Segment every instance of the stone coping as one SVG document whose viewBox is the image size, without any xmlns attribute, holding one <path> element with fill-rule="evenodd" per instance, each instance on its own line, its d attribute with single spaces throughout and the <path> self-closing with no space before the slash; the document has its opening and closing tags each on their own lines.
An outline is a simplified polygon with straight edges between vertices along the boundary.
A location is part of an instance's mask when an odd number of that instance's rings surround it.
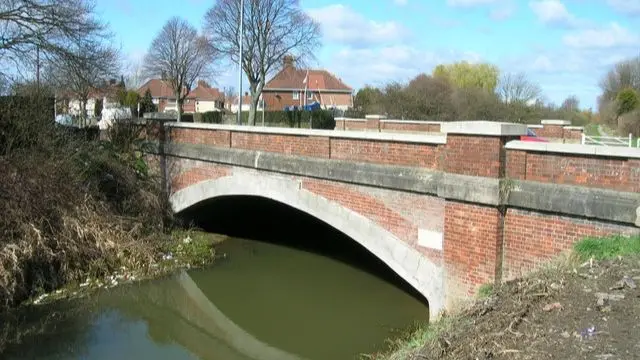
<svg viewBox="0 0 640 360">
<path fill-rule="evenodd" d="M 533 124 L 528 124 L 527 126 L 528 128 L 537 129 L 541 129 L 545 127 L 543 125 Z"/>
<path fill-rule="evenodd" d="M 621 147 L 617 147 L 594 145 L 590 145 L 559 143 L 529 142 L 523 141 L 511 141 L 505 145 L 505 149 L 541 152 L 558 153 L 578 155 L 585 155 L 607 157 L 629 158 L 634 159 L 640 159 L 640 148 Z"/>
<path fill-rule="evenodd" d="M 408 124 L 418 124 L 437 125 L 442 125 L 443 122 L 433 121 L 410 120 L 408 120 L 388 119 L 384 119 L 386 120 L 381 120 L 381 123 L 387 123 Z"/>
<path fill-rule="evenodd" d="M 545 119 L 541 120 L 541 122 L 542 125 L 555 125 L 566 126 L 571 125 L 571 121 L 567 120 L 551 119 Z"/>
<path fill-rule="evenodd" d="M 446 122 L 441 124 L 441 133 L 487 136 L 519 136 L 527 134 L 527 125 L 521 124 L 489 121 L 485 120 L 472 120 L 466 121 Z"/>
<path fill-rule="evenodd" d="M 582 130 L 583 132 L 584 128 L 583 126 L 565 126 L 564 129 L 569 130 Z"/>
<path fill-rule="evenodd" d="M 309 136 L 366 140 L 413 143 L 436 144 L 446 144 L 447 138 L 445 134 L 438 135 L 426 134 L 412 134 L 383 132 L 361 131 L 328 130 L 314 129 L 285 128 L 254 126 L 245 126 L 233 125 L 175 122 L 169 122 L 165 126 L 177 128 L 186 128 L 208 130 L 216 130 L 280 135 L 303 136 Z"/>
<path fill-rule="evenodd" d="M 355 122 L 366 122 L 366 119 L 356 118 L 349 118 L 341 117 L 337 117 L 336 116 L 335 121 L 348 121 Z"/>
</svg>

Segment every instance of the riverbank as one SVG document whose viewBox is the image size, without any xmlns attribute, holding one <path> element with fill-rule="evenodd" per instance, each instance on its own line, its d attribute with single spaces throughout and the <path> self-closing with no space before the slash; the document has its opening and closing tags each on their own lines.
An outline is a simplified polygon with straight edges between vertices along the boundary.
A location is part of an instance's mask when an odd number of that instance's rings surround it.
<svg viewBox="0 0 640 360">
<path fill-rule="evenodd" d="M 482 296 L 470 306 L 446 317 L 434 324 L 419 327 L 402 338 L 392 341 L 392 350 L 386 353 L 370 355 L 365 358 L 381 360 L 436 359 L 559 359 L 566 360 L 590 358 L 599 359 L 628 359 L 640 352 L 640 307 L 636 305 L 640 296 L 640 238 L 611 237 L 602 239 L 586 239 L 576 244 L 572 254 L 558 258 L 542 269 L 526 277 L 508 282 L 495 289 L 485 286 Z"/>
<path fill-rule="evenodd" d="M 87 276 L 83 281 L 72 281 L 53 291 L 39 294 L 23 302 L 18 306 L 38 306 L 65 299 L 69 300 L 89 296 L 93 293 L 102 289 L 112 288 L 120 285 L 162 277 L 176 272 L 182 269 L 192 269 L 205 267 L 226 256 L 225 254 L 216 254 L 216 246 L 226 240 L 227 236 L 223 235 L 204 232 L 194 229 L 177 229 L 168 234 L 158 234 L 157 254 L 149 262 L 137 267 L 129 268 L 122 266 L 111 273 L 98 277 Z"/>
</svg>

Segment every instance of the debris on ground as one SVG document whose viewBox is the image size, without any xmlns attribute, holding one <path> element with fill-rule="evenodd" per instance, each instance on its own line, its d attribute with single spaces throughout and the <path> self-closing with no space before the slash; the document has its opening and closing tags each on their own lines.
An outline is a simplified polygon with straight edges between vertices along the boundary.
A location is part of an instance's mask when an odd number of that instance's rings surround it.
<svg viewBox="0 0 640 360">
<path fill-rule="evenodd" d="M 566 360 L 593 359 L 621 360 L 626 359 L 640 359 L 640 291 L 636 284 L 640 277 L 640 262 L 636 256 L 603 261 L 592 260 L 575 268 L 560 268 L 541 271 L 529 277 L 509 282 L 495 289 L 493 294 L 478 302 L 458 316 L 447 320 L 448 326 L 429 339 L 421 350 L 408 358 L 413 359 L 474 360 L 527 360 L 550 359 Z"/>
</svg>

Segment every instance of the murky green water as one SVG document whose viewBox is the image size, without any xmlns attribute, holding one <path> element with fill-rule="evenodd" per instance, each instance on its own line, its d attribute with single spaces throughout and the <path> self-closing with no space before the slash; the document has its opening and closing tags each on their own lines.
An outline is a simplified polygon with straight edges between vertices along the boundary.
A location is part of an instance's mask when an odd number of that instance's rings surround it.
<svg viewBox="0 0 640 360">
<path fill-rule="evenodd" d="M 243 359 L 276 360 L 299 359 L 327 360 L 354 359 L 361 353 L 369 353 L 383 348 L 385 339 L 418 320 L 427 320 L 428 308 L 425 304 L 388 281 L 345 263 L 320 255 L 279 245 L 249 240 L 231 239 L 219 248 L 229 256 L 209 269 L 186 272 L 167 278 L 111 289 L 89 299 L 44 306 L 28 314 L 35 325 L 41 322 L 45 313 L 55 315 L 44 333 L 23 338 L 21 344 L 9 347 L 5 354 L 0 355 L 4 359 L 207 359 L 238 360 Z"/>
</svg>

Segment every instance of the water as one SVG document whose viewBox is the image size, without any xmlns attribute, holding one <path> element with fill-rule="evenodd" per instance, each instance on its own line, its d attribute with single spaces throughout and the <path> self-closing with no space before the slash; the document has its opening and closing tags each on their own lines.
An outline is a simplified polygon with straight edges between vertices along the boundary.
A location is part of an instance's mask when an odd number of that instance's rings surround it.
<svg viewBox="0 0 640 360">
<path fill-rule="evenodd" d="M 355 359 L 359 353 L 369 353 L 382 349 L 387 338 L 417 321 L 428 319 L 428 307 L 422 300 L 399 286 L 399 280 L 377 267 L 357 265 L 326 254 L 273 243 L 233 238 L 220 245 L 219 251 L 229 255 L 210 268 L 180 273 L 170 277 L 106 290 L 90 298 L 42 306 L 25 314 L 34 325 L 42 324 L 46 313 L 50 318 L 43 333 L 24 337 L 21 344 L 9 346 L 2 359 L 165 359 L 282 360 L 293 359 L 326 360 Z"/>
</svg>

